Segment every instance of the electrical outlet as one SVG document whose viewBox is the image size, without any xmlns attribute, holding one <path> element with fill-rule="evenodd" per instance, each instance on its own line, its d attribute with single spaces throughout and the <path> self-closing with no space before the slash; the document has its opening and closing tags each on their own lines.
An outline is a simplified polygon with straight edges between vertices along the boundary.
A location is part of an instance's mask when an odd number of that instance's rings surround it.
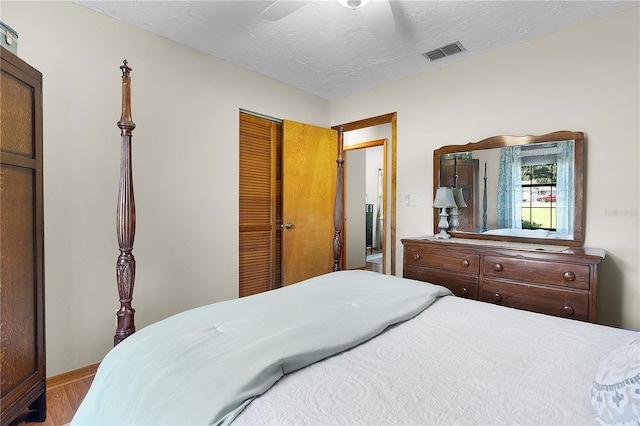
<svg viewBox="0 0 640 426">
<path fill-rule="evenodd" d="M 405 202 L 405 207 L 409 207 L 410 205 L 410 201 L 411 197 L 410 194 L 405 194 L 404 200 Z"/>
</svg>

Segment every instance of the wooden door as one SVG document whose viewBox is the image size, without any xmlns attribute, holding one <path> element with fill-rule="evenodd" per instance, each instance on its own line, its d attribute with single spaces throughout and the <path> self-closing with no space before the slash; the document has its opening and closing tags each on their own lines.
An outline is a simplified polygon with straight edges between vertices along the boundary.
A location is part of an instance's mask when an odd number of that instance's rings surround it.
<svg viewBox="0 0 640 426">
<path fill-rule="evenodd" d="M 282 237 L 283 244 L 282 277 L 283 285 L 291 284 L 332 271 L 333 263 L 334 208 L 337 177 L 338 136 L 335 130 L 284 120 L 283 125 L 283 228 Z"/>
<path fill-rule="evenodd" d="M 239 197 L 239 296 L 243 297 L 281 287 L 281 156 L 282 124 L 277 122 L 240 112 L 240 128 Z"/>
</svg>

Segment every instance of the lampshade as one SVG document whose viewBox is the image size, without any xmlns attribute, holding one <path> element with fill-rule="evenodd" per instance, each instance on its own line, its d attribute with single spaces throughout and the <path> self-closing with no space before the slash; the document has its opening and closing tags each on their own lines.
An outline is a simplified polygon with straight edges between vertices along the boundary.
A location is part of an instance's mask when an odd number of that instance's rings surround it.
<svg viewBox="0 0 640 426">
<path fill-rule="evenodd" d="M 364 6 L 372 0 L 337 0 L 342 6 L 353 9 L 356 9 Z"/>
<path fill-rule="evenodd" d="M 439 208 L 445 208 L 456 207 L 456 204 L 454 196 L 453 189 L 449 187 L 438 187 L 436 193 L 435 199 L 432 207 Z"/>
<path fill-rule="evenodd" d="M 455 202 L 458 208 L 467 207 L 467 206 L 464 199 L 463 194 L 462 188 L 453 188 L 453 193 Z"/>
</svg>

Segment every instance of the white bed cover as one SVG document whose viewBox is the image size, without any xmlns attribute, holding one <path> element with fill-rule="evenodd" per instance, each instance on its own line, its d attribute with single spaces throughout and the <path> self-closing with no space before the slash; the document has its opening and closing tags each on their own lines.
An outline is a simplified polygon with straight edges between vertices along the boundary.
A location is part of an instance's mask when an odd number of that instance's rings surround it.
<svg viewBox="0 0 640 426">
<path fill-rule="evenodd" d="M 452 294 L 447 288 L 365 271 L 340 271 L 319 276 L 286 288 L 191 309 L 146 327 L 127 338 L 105 356 L 88 392 L 74 416 L 71 425 L 158 425 L 229 424 L 238 412 L 256 396 L 262 394 L 283 375 L 350 348 L 374 337 L 391 325 L 413 318 L 438 298 Z"/>
<path fill-rule="evenodd" d="M 595 424 L 589 397 L 589 390 L 599 360 L 637 334 L 630 331 L 538 314 L 455 297 L 446 297 L 440 299 L 414 319 L 389 329 L 381 335 L 357 347 L 285 376 L 267 392 L 253 401 L 235 420 L 235 425 L 286 424 L 359 425 L 411 424 L 416 425 L 455 424 L 474 425 L 582 425 Z"/>
</svg>

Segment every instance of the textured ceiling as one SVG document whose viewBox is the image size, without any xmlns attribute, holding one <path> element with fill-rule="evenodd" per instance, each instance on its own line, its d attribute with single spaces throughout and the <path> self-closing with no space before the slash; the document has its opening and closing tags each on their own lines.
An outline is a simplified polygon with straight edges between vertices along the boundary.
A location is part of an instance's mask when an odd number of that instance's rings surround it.
<svg viewBox="0 0 640 426">
<path fill-rule="evenodd" d="M 279 21 L 268 21 L 260 15 L 273 1 L 237 1 L 75 1 L 80 5 L 227 61 L 329 100 L 333 100 L 420 73 L 430 69 L 570 26 L 582 21 L 590 20 L 638 5 L 638 1 L 390 1 L 395 23 L 395 34 L 379 39 L 373 35 L 362 16 L 362 11 L 345 8 L 334 0 L 312 1 Z M 431 62 L 421 54 L 459 40 L 467 51 Z"/>
</svg>

